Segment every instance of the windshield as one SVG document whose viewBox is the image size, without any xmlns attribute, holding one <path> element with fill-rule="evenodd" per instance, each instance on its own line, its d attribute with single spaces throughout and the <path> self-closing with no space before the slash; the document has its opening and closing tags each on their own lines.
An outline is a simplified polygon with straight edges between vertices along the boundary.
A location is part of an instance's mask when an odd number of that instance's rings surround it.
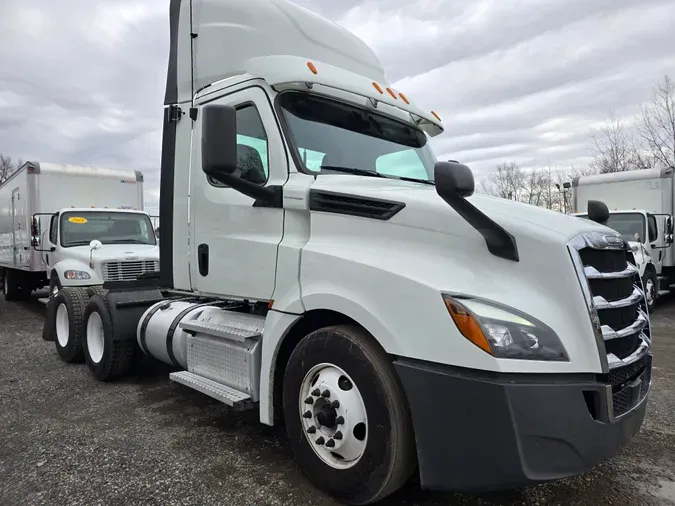
<svg viewBox="0 0 675 506">
<path fill-rule="evenodd" d="M 148 216 L 140 213 L 101 212 L 77 212 L 63 212 L 60 221 L 60 231 L 61 245 L 65 247 L 87 245 L 93 240 L 98 240 L 104 244 L 140 244 L 155 245 L 156 241 L 152 225 Z"/>
<path fill-rule="evenodd" d="M 624 240 L 633 242 L 636 240 L 635 235 L 637 233 L 643 242 L 645 239 L 645 220 L 644 215 L 637 213 L 622 213 L 610 214 L 606 225 L 619 233 L 623 236 Z M 587 215 L 579 215 L 578 217 L 585 219 L 589 219 Z"/>
<path fill-rule="evenodd" d="M 345 172 L 388 177 L 400 177 L 433 182 L 435 157 L 423 132 L 401 121 L 389 118 L 364 109 L 325 98 L 300 93 L 286 92 L 279 96 L 280 105 L 298 156 L 307 170 L 313 173 L 338 173 Z"/>
</svg>

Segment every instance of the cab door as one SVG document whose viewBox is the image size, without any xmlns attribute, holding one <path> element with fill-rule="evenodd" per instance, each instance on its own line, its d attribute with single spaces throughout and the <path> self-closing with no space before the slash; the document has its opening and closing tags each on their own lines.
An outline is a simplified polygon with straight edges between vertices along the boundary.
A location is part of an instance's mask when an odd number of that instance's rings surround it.
<svg viewBox="0 0 675 506">
<path fill-rule="evenodd" d="M 201 168 L 201 125 L 199 113 L 194 126 L 192 144 L 190 203 L 190 273 L 192 289 L 200 293 L 263 301 L 270 300 L 274 291 L 278 248 L 283 236 L 284 212 L 282 208 L 254 206 L 253 199 L 205 175 Z M 267 93 L 260 86 L 249 86 L 210 102 L 234 106 L 237 111 L 237 142 L 238 164 L 237 175 L 261 186 L 282 186 L 288 178 L 288 162 L 278 125 Z"/>
</svg>

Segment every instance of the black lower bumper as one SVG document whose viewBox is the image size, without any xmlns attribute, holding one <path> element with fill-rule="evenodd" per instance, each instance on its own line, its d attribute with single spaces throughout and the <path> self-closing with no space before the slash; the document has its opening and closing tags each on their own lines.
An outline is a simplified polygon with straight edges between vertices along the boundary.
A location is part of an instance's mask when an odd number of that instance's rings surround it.
<svg viewBox="0 0 675 506">
<path fill-rule="evenodd" d="M 651 359 L 647 362 L 643 373 L 613 388 L 594 375 L 531 375 L 482 373 L 400 358 L 394 363 L 408 398 L 414 425 L 421 483 L 424 488 L 437 490 L 480 491 L 515 488 L 525 485 L 544 482 L 584 473 L 602 461 L 611 457 L 638 432 L 645 415 L 647 393 L 651 369 Z M 625 388 L 634 394 L 631 408 L 619 417 L 615 416 L 611 397 L 626 399 Z"/>
</svg>

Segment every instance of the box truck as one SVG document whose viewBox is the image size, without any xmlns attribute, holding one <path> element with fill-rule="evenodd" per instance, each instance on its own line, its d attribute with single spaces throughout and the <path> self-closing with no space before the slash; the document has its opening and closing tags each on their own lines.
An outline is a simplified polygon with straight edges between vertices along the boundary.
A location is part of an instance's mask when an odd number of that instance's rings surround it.
<svg viewBox="0 0 675 506">
<path fill-rule="evenodd" d="M 622 234 L 633 251 L 644 287 L 649 308 L 653 307 L 659 296 L 670 293 L 671 287 L 675 282 L 675 246 L 673 246 L 673 220 L 675 189 L 673 182 L 674 168 L 668 167 L 576 177 L 572 182 L 572 204 L 576 216 L 586 218 L 589 199 L 603 201 L 609 207 L 609 216 L 606 225 Z"/>
<path fill-rule="evenodd" d="M 101 286 L 105 280 L 134 279 L 136 274 L 158 270 L 159 253 L 149 216 L 143 210 L 143 175 L 137 171 L 91 167 L 39 162 L 26 162 L 0 188 L 0 268 L 5 298 L 11 300 L 28 297 L 32 291 L 49 284 L 52 295 L 63 286 Z"/>
<path fill-rule="evenodd" d="M 170 45 L 163 129 L 160 201 L 160 272 L 131 282 L 108 282 L 101 290 L 64 288 L 49 303 L 44 335 L 67 361 L 85 361 L 95 378 L 110 382 L 126 373 L 137 350 L 175 366 L 170 379 L 238 409 L 255 409 L 264 425 L 283 422 L 298 463 L 316 486 L 348 504 L 370 504 L 392 493 L 416 472 L 423 488 L 453 490 L 510 488 L 580 474 L 612 456 L 638 432 L 644 418 L 651 381 L 651 329 L 632 254 L 620 233 L 593 222 L 507 200 L 474 195 L 474 178 L 467 165 L 437 160 L 428 139 L 444 131 L 438 113 L 422 109 L 405 91 L 391 86 L 374 52 L 352 33 L 286 0 L 172 0 L 170 6 Z M 69 329 L 54 316 L 59 311 L 68 316 Z"/>
</svg>

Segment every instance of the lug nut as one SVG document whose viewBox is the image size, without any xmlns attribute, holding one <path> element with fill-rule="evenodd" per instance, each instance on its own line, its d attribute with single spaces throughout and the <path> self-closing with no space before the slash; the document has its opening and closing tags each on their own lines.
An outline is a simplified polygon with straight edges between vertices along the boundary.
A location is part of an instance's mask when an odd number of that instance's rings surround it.
<svg viewBox="0 0 675 506">
<path fill-rule="evenodd" d="M 312 412 L 310 411 L 306 411 L 302 416 L 307 419 L 311 418 L 312 416 Z"/>
<path fill-rule="evenodd" d="M 325 441 L 323 437 L 320 437 L 316 439 L 315 443 L 318 445 L 322 445 L 326 442 Z"/>
<path fill-rule="evenodd" d="M 330 393 L 329 390 L 325 389 L 321 394 L 321 396 L 325 398 L 329 398 L 330 397 Z"/>
<path fill-rule="evenodd" d="M 316 433 L 316 427 L 314 426 L 310 426 L 307 430 L 307 431 L 309 434 L 313 434 Z"/>
<path fill-rule="evenodd" d="M 333 439 L 329 439 L 326 443 L 325 446 L 331 448 L 335 447 L 335 443 Z"/>
<path fill-rule="evenodd" d="M 342 435 L 341 431 L 338 431 L 334 434 L 333 439 L 338 440 L 342 440 L 343 438 L 343 433 Z"/>
<path fill-rule="evenodd" d="M 336 423 L 336 424 L 340 425 L 344 424 L 345 421 L 343 416 L 338 416 L 335 421 Z"/>
<path fill-rule="evenodd" d="M 304 402 L 309 405 L 313 404 L 314 400 L 313 397 L 309 397 L 307 398 L 306 398 Z"/>
<path fill-rule="evenodd" d="M 340 404 L 338 400 L 336 400 L 331 403 L 331 407 L 334 409 L 336 409 L 340 407 Z"/>
<path fill-rule="evenodd" d="M 320 394 L 320 390 L 318 388 L 314 390 L 311 393 L 312 396 L 317 396 L 317 398 Z"/>
</svg>

